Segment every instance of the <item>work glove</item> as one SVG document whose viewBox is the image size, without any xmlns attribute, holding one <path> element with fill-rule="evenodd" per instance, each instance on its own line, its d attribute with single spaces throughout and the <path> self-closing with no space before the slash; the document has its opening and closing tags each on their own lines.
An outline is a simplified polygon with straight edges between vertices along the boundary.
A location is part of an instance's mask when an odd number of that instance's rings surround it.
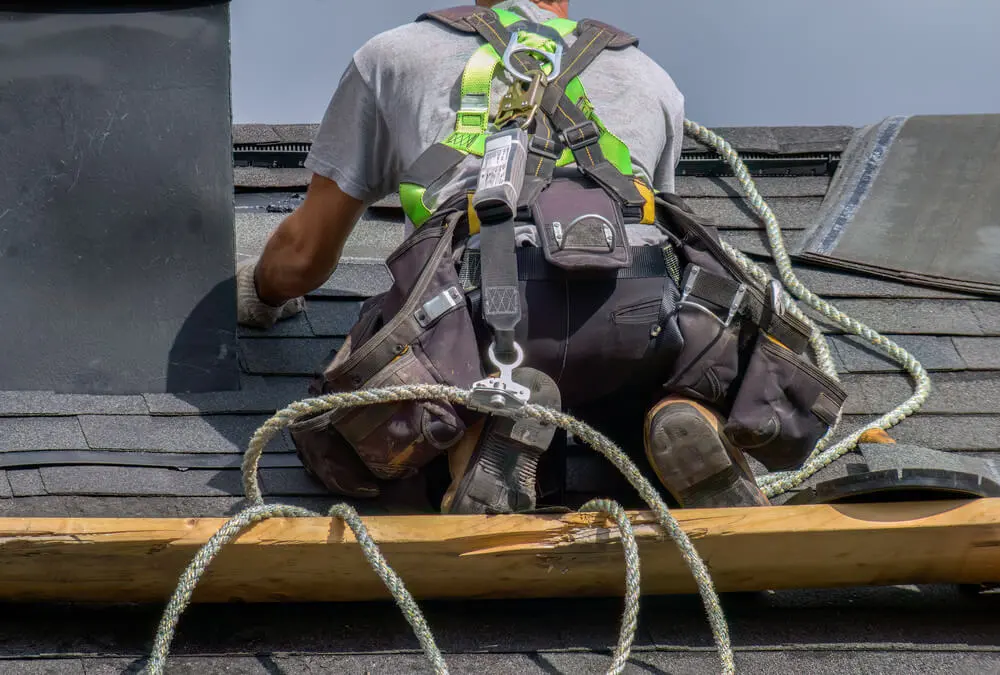
<svg viewBox="0 0 1000 675">
<path fill-rule="evenodd" d="M 255 276 L 256 260 L 241 262 L 237 267 L 236 277 L 237 283 L 238 323 L 244 326 L 264 329 L 271 328 L 277 321 L 293 317 L 304 309 L 305 305 L 304 298 L 300 297 L 289 300 L 278 307 L 266 304 L 260 300 L 256 289 Z"/>
</svg>

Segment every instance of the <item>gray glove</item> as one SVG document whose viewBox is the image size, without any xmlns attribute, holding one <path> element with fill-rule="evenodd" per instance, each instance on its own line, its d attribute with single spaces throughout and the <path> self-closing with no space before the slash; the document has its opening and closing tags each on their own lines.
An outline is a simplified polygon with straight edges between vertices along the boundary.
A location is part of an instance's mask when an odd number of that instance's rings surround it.
<svg viewBox="0 0 1000 675">
<path fill-rule="evenodd" d="M 254 275 L 257 260 L 240 263 L 237 267 L 238 323 L 245 326 L 257 328 L 271 328 L 277 321 L 293 317 L 304 309 L 305 305 L 304 299 L 300 297 L 288 301 L 277 307 L 266 304 L 261 301 L 257 293 Z"/>
</svg>

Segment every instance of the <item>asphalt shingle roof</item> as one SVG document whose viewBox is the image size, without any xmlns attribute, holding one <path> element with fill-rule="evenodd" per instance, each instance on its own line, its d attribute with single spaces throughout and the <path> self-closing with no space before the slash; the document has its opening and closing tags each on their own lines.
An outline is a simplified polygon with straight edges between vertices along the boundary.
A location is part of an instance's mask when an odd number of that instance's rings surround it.
<svg viewBox="0 0 1000 675">
<path fill-rule="evenodd" d="M 309 298 L 306 314 L 267 331 L 239 330 L 241 392 L 99 396 L 0 391 L 0 516 L 185 517 L 233 514 L 241 505 L 239 458 L 255 428 L 279 407 L 306 396 L 309 379 L 340 344 L 364 299 L 389 287 L 383 258 L 403 236 L 398 197 L 390 196 L 371 209 L 349 239 L 342 262 L 330 280 Z M 756 594 L 726 600 L 741 670 L 762 673 L 1000 672 L 996 596 L 969 598 L 950 590 L 889 588 L 867 590 Z M 932 373 L 933 393 L 921 412 L 891 432 L 901 441 L 992 458 L 1000 457 L 1000 302 L 801 265 L 797 274 L 811 289 L 912 351 Z M 425 666 L 407 627 L 391 604 L 320 607 L 196 607 L 182 620 L 172 672 L 423 672 Z M 609 663 L 621 601 L 431 604 L 427 614 L 456 673 L 577 673 L 602 671 Z M 0 667 L 6 673 L 108 673 L 140 668 L 162 608 L 94 608 L 21 606 L 0 614 Z M 696 598 L 645 599 L 636 654 L 626 673 L 718 672 L 707 626 Z M 844 430 L 872 419 L 908 397 L 913 387 L 898 365 L 830 327 L 833 352 L 849 394 Z M 293 203 L 309 179 L 301 169 L 238 168 L 236 210 L 237 257 L 254 257 L 285 214 L 267 211 L 268 204 Z M 699 212 L 716 218 L 725 239 L 769 264 L 765 238 L 731 178 L 678 177 L 677 190 Z M 843 151 L 854 130 L 843 127 L 719 130 L 740 151 L 772 154 Z M 320 509 L 332 499 L 304 473 L 287 437 L 280 437 L 265 452 L 260 479 L 268 499 Z M 756 182 L 777 213 L 791 245 L 817 211 L 829 183 L 829 176 L 765 177 Z M 235 143 L 306 143 L 315 126 L 239 125 L 234 132 Z M 606 480 L 607 467 L 592 455 L 573 455 L 568 480 L 580 487 Z M 844 474 L 845 461 L 823 470 L 818 479 Z M 38 451 L 55 460 L 40 464 Z"/>
</svg>

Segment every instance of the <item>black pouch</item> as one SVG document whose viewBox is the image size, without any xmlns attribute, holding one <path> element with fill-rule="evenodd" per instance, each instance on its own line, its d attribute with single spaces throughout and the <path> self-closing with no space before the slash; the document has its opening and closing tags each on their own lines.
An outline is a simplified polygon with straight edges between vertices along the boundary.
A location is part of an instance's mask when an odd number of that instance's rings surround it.
<svg viewBox="0 0 1000 675">
<path fill-rule="evenodd" d="M 677 324 L 684 344 L 675 362 L 671 377 L 664 387 L 668 392 L 682 394 L 722 408 L 728 399 L 731 386 L 739 377 L 742 347 L 743 322 L 739 309 L 746 292 L 742 284 L 729 278 L 706 271 L 698 265 L 690 264 L 685 268 L 680 299 L 677 303 Z"/>
<path fill-rule="evenodd" d="M 615 270 L 628 267 L 632 261 L 631 250 L 627 239 L 621 207 L 603 188 L 588 182 L 585 177 L 556 179 L 538 196 L 532 208 L 532 217 L 539 234 L 541 246 L 548 263 L 567 270 Z"/>
<path fill-rule="evenodd" d="M 733 402 L 724 431 L 729 440 L 759 461 L 770 471 L 780 471 L 798 468 L 808 457 L 817 443 L 836 421 L 847 397 L 841 385 L 803 357 L 798 355 L 764 332 L 760 331 L 740 387 Z"/>
</svg>

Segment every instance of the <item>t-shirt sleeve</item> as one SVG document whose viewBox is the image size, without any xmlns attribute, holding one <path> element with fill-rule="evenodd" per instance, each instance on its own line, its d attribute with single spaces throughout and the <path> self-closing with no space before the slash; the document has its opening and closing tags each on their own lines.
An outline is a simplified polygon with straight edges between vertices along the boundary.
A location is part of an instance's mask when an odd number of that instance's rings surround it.
<svg viewBox="0 0 1000 675">
<path fill-rule="evenodd" d="M 313 172 L 335 181 L 343 192 L 369 205 L 396 190 L 400 173 L 398 156 L 390 131 L 373 92 L 352 58 L 329 103 L 304 165 Z"/>
<path fill-rule="evenodd" d="M 674 86 L 664 98 L 663 105 L 666 129 L 665 142 L 654 173 L 654 189 L 663 192 L 675 193 L 675 176 L 682 150 L 684 137 L 684 125 L 685 113 L 683 96 Z"/>
</svg>

